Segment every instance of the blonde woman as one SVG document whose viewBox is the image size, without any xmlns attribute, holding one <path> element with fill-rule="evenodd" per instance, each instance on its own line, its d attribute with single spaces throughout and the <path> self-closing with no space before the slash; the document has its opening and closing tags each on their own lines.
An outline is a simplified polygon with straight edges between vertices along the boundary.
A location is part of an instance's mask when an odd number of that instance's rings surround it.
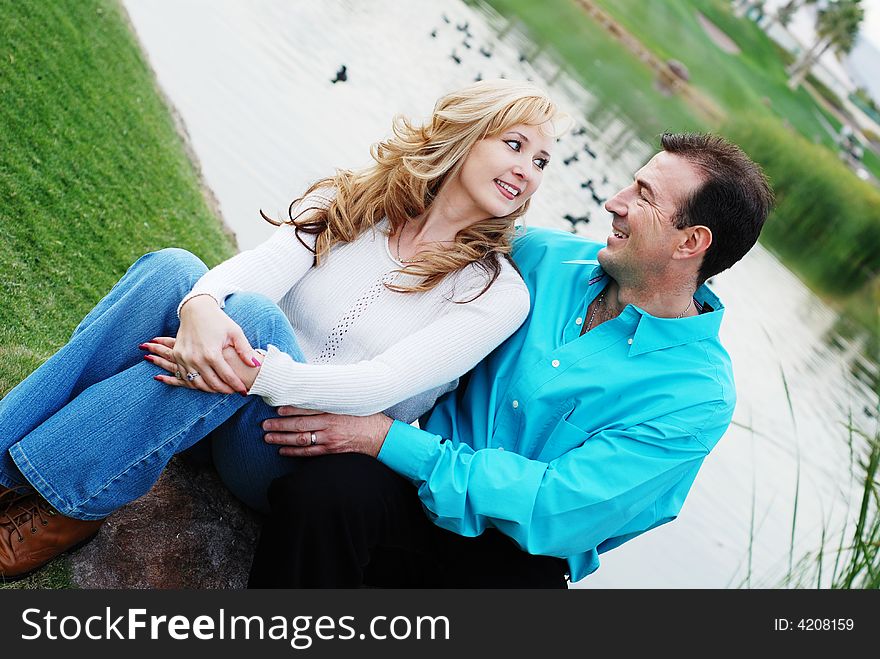
<svg viewBox="0 0 880 659">
<path fill-rule="evenodd" d="M 148 491 L 170 458 L 210 434 L 215 466 L 230 489 L 249 506 L 265 511 L 268 483 L 289 471 L 292 461 L 263 441 L 261 422 L 274 414 L 273 406 L 288 405 L 363 416 L 381 411 L 406 422 L 416 419 L 473 366 L 517 329 L 529 312 L 529 291 L 508 258 L 515 220 L 523 215 L 539 186 L 555 140 L 556 107 L 544 92 L 524 82 L 483 81 L 442 97 L 424 126 L 397 117 L 391 138 L 373 146 L 374 166 L 362 171 L 342 171 L 313 185 L 289 210 L 290 218 L 264 243 L 209 270 L 190 253 L 172 248 L 141 257 L 80 325 L 67 345 L 0 401 L 0 487 L 8 489 L 0 497 L 0 577 L 21 577 L 65 550 L 92 537 L 109 514 Z"/>
</svg>

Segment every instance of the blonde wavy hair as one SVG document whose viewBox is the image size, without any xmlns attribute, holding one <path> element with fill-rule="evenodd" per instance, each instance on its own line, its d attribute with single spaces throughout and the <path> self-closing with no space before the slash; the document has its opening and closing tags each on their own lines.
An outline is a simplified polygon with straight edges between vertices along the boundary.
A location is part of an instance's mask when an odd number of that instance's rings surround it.
<svg viewBox="0 0 880 659">
<path fill-rule="evenodd" d="M 375 164 L 361 171 L 339 170 L 335 175 L 315 182 L 304 195 L 291 203 L 286 223 L 294 225 L 301 242 L 300 232 L 317 236 L 314 252 L 316 265 L 320 264 L 334 245 L 352 241 L 387 217 L 390 223 L 389 236 L 401 230 L 406 222 L 425 213 L 446 181 L 457 176 L 471 148 L 481 139 L 497 136 L 516 124 L 542 125 L 548 122 L 557 131 L 556 121 L 563 115 L 546 93 L 531 83 L 500 79 L 477 82 L 443 96 L 436 103 L 429 122 L 419 125 L 400 115 L 393 119 L 393 137 L 372 145 L 371 154 Z M 451 245 L 428 250 L 419 256 L 423 261 L 406 265 L 400 272 L 421 277 L 419 283 L 411 286 L 386 285 L 389 289 L 404 293 L 427 291 L 437 286 L 445 276 L 474 263 L 487 273 L 488 285 L 472 301 L 488 289 L 501 271 L 501 258 L 509 258 L 516 219 L 526 213 L 530 204 L 528 199 L 517 211 L 502 217 L 487 217 L 459 231 Z M 312 191 L 328 187 L 336 188 L 336 195 L 328 207 L 301 208 L 294 218 L 293 208 Z M 281 223 L 271 219 L 261 212 L 263 218 L 277 225 Z M 307 218 L 299 219 L 306 211 L 313 211 Z"/>
</svg>

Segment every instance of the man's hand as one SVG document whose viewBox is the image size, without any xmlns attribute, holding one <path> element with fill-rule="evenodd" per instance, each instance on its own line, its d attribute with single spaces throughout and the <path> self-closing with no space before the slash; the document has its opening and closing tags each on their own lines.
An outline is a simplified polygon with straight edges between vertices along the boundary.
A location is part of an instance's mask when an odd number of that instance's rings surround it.
<svg viewBox="0 0 880 659">
<path fill-rule="evenodd" d="M 279 417 L 270 418 L 263 422 L 264 438 L 267 443 L 281 446 L 279 453 L 286 456 L 305 457 L 336 453 L 355 452 L 377 457 L 393 420 L 381 413 L 363 417 L 332 414 L 286 406 L 278 408 Z"/>
</svg>

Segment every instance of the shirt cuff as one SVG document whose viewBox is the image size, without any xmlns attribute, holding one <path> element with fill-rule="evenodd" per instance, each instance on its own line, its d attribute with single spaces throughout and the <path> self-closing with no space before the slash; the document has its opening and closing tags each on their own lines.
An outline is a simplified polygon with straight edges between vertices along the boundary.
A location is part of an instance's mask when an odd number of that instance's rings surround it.
<svg viewBox="0 0 880 659">
<path fill-rule="evenodd" d="M 275 346 L 269 343 L 263 358 L 260 369 L 247 394 L 263 397 L 264 401 L 271 406 L 276 407 L 286 403 L 280 402 L 279 392 L 284 391 L 289 381 L 289 374 L 285 372 L 283 362 L 286 355 Z"/>
<path fill-rule="evenodd" d="M 426 480 L 430 467 L 436 462 L 440 447 L 441 437 L 419 429 L 411 425 L 395 420 L 388 432 L 378 455 L 378 460 L 402 476 L 415 480 Z"/>
</svg>

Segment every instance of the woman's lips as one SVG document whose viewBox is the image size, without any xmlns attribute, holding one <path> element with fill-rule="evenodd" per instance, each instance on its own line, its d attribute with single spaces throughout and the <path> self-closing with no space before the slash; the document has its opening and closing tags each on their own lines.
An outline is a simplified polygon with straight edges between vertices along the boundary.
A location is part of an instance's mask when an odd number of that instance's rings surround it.
<svg viewBox="0 0 880 659">
<path fill-rule="evenodd" d="M 520 189 L 499 179 L 495 179 L 494 182 L 497 188 L 506 199 L 512 200 L 520 194 Z"/>
</svg>

